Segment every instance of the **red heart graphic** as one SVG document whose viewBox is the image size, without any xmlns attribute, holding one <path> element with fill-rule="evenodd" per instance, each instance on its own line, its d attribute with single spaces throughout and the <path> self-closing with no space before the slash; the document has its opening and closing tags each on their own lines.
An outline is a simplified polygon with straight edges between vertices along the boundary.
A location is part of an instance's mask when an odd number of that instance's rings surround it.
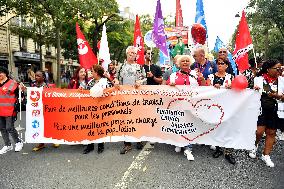
<svg viewBox="0 0 284 189">
<path fill-rule="evenodd" d="M 224 115 L 224 111 L 222 107 L 223 106 L 217 105 L 219 104 L 215 104 L 209 105 L 208 103 L 206 104 L 202 104 L 202 102 L 209 101 L 211 101 L 211 99 L 202 99 L 198 101 L 194 104 L 195 103 L 192 103 L 190 99 L 182 98 L 178 98 L 176 99 L 172 99 L 174 100 L 170 101 L 167 107 L 167 109 L 171 109 L 170 108 L 172 104 L 173 103 L 177 101 L 186 101 L 191 104 L 193 108 L 195 108 L 196 115 L 198 118 L 198 109 L 202 107 L 207 107 L 205 108 L 211 109 L 213 107 L 218 108 L 219 111 L 220 109 L 220 118 L 218 118 L 218 123 L 204 132 L 191 139 L 185 136 L 181 135 L 183 138 L 189 141 L 193 141 L 198 138 L 207 134 L 208 134 L 213 131 L 219 127 L 223 120 Z M 201 119 L 200 118 L 198 119 L 202 121 L 200 122 L 205 122 Z"/>
</svg>

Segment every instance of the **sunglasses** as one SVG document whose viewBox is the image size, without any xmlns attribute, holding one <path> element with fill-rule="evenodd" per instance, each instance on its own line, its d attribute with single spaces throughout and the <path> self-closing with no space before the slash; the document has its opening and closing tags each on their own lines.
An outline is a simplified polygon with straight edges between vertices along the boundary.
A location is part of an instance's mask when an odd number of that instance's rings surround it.
<svg viewBox="0 0 284 189">
<path fill-rule="evenodd" d="M 149 54 L 154 55 L 154 53 L 153 53 L 147 53 L 147 55 L 151 55 Z"/>
<path fill-rule="evenodd" d="M 217 63 L 217 65 L 225 65 L 225 63 L 223 62 L 221 63 Z"/>
<path fill-rule="evenodd" d="M 274 69 L 279 72 L 282 72 L 284 70 L 280 67 L 276 68 L 272 68 L 270 69 Z"/>
<path fill-rule="evenodd" d="M 225 54 L 228 52 L 226 51 L 219 51 L 220 54 L 223 54 L 221 53 Z"/>
</svg>

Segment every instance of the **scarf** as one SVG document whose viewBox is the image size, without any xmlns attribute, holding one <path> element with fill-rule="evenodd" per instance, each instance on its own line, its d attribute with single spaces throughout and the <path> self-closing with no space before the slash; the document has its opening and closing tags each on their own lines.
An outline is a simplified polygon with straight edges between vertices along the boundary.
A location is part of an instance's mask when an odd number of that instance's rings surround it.
<svg viewBox="0 0 284 189">
<path fill-rule="evenodd" d="M 274 78 L 270 77 L 267 73 L 265 73 L 262 75 L 265 80 L 268 84 L 270 83 L 274 83 L 277 79 L 278 78 Z"/>
</svg>

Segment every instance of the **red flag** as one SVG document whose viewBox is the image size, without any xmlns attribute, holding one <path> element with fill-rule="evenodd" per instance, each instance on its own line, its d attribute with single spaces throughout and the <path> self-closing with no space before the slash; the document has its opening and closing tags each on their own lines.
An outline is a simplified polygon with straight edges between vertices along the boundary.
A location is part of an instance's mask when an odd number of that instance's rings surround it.
<svg viewBox="0 0 284 189">
<path fill-rule="evenodd" d="M 79 61 L 81 66 L 86 69 L 90 69 L 92 66 L 93 65 L 98 63 L 97 57 L 95 55 L 90 47 L 89 43 L 86 40 L 84 36 L 79 27 L 78 23 L 76 23 L 77 42 L 78 48 L 79 57 Z"/>
<path fill-rule="evenodd" d="M 248 55 L 248 51 L 252 49 L 253 47 L 252 40 L 250 34 L 250 33 L 246 19 L 244 10 L 242 13 L 242 16 L 239 25 L 238 31 L 236 36 L 235 49 L 233 55 L 234 55 L 233 58 L 237 64 L 240 71 L 241 72 L 249 68 Z"/>
<path fill-rule="evenodd" d="M 137 49 L 137 59 L 136 59 L 138 64 L 143 65 L 145 61 L 144 58 L 144 43 L 140 27 L 140 23 L 138 15 L 136 15 L 136 19 L 134 35 L 134 46 L 137 47 L 138 51 Z"/>
<path fill-rule="evenodd" d="M 183 27 L 183 22 L 182 11 L 180 3 L 180 0 L 176 0 L 176 27 Z"/>
</svg>

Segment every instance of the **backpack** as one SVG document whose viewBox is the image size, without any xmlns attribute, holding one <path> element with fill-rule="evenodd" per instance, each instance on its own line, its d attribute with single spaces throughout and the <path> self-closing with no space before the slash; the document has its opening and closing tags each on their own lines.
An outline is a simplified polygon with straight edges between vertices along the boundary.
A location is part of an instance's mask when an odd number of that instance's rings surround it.
<svg viewBox="0 0 284 189">
<path fill-rule="evenodd" d="M 119 81 L 121 71 L 123 67 L 124 67 L 126 63 L 124 62 L 119 68 L 118 72 L 117 73 L 117 78 Z M 143 66 L 141 65 L 139 65 L 140 69 L 139 68 L 139 72 L 143 72 L 142 71 Z"/>
</svg>

